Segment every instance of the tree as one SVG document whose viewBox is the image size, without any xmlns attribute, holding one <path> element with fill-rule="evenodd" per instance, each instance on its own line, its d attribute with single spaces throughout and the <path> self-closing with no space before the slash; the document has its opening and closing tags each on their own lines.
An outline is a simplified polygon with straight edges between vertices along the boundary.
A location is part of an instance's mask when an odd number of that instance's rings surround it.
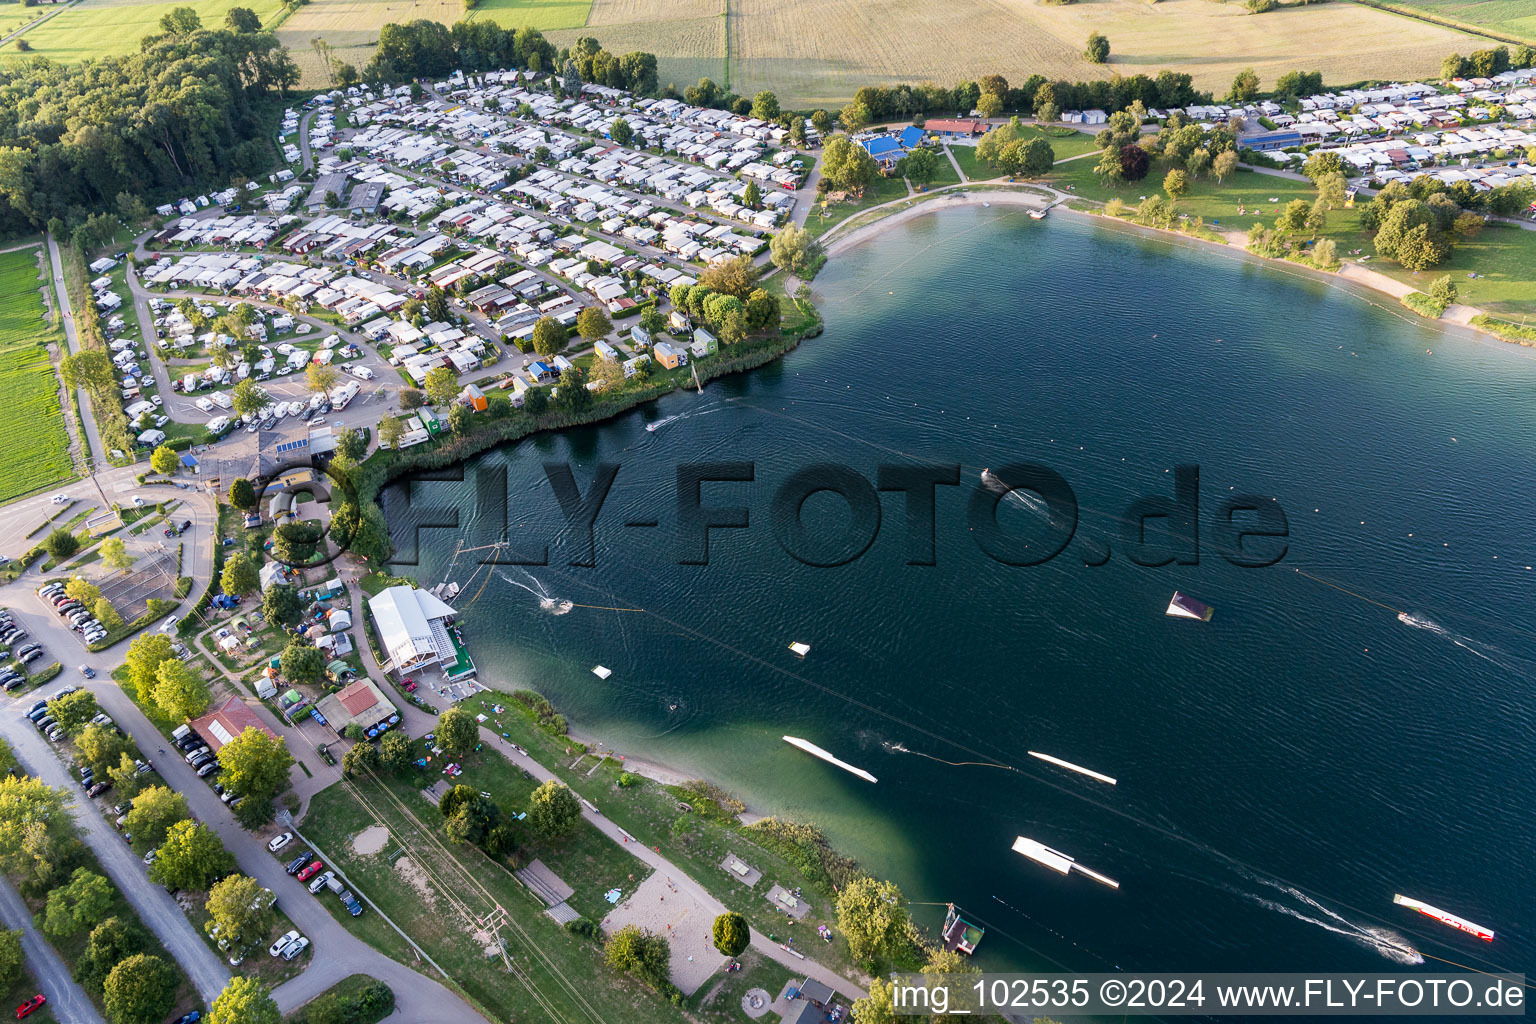
<svg viewBox="0 0 1536 1024">
<path fill-rule="evenodd" d="M 426 397 L 423 391 L 413 388 L 401 388 L 398 394 L 400 405 L 402 411 L 409 411 L 417 409 L 424 405 Z"/>
<path fill-rule="evenodd" d="M 829 112 L 823 109 L 815 109 L 811 114 L 809 118 L 818 135 L 825 139 L 830 133 L 832 129 L 832 122 Z"/>
<path fill-rule="evenodd" d="M 460 757 L 472 751 L 479 741 L 478 724 L 469 712 L 459 707 L 450 707 L 439 716 L 437 728 L 437 743 L 451 756 Z"/>
<path fill-rule="evenodd" d="M 66 386 L 72 389 L 84 389 L 90 391 L 99 391 L 114 388 L 117 381 L 115 369 L 109 357 L 103 349 L 87 349 L 75 354 L 65 356 L 60 363 L 60 372 Z"/>
<path fill-rule="evenodd" d="M 998 116 L 1004 108 L 1004 98 L 996 93 L 983 92 L 976 102 L 975 109 L 982 117 L 991 118 Z"/>
<path fill-rule="evenodd" d="M 873 159 L 865 149 L 845 136 L 835 136 L 826 142 L 823 152 L 823 178 L 831 188 L 847 191 L 860 192 L 873 181 L 878 172 L 878 168 Z"/>
<path fill-rule="evenodd" d="M 103 1004 L 108 1016 L 117 1024 L 160 1024 L 168 1015 L 175 1002 L 177 980 L 175 972 L 159 957 L 140 953 L 125 959 L 112 969 L 103 986 Z"/>
<path fill-rule="evenodd" d="M 552 356 L 562 351 L 566 346 L 568 339 L 565 329 L 554 318 L 546 316 L 539 319 L 535 324 L 532 333 L 531 340 L 534 351 L 543 356 Z"/>
<path fill-rule="evenodd" d="M 1212 169 L 1217 178 L 1219 183 L 1224 183 L 1225 179 L 1230 176 L 1236 171 L 1238 163 L 1238 157 L 1236 152 L 1232 150 L 1227 150 L 1218 154 L 1214 159 Z"/>
<path fill-rule="evenodd" d="M 248 726 L 220 749 L 221 779 L 225 789 L 258 803 L 269 800 L 286 787 L 293 760 L 283 737 L 275 737 L 257 726 Z"/>
<path fill-rule="evenodd" d="M 1100 33 L 1092 32 L 1088 37 L 1084 53 L 1084 57 L 1093 64 L 1107 64 L 1110 54 L 1110 45 L 1108 39 Z"/>
<path fill-rule="evenodd" d="M 270 622 L 282 625 L 292 624 L 299 618 L 302 608 L 301 601 L 295 588 L 286 584 L 274 583 L 266 588 L 263 597 L 263 616 Z"/>
<path fill-rule="evenodd" d="M 134 748 L 131 741 L 117 733 L 115 729 L 109 726 L 93 723 L 85 726 L 76 738 L 76 747 L 84 764 L 90 767 L 98 778 L 105 776 L 111 767 L 119 763 L 122 756 L 133 752 Z"/>
<path fill-rule="evenodd" d="M 742 194 L 742 206 L 755 210 L 761 207 L 762 199 L 761 192 L 755 180 L 749 178 Z"/>
<path fill-rule="evenodd" d="M 153 701 L 153 693 L 158 677 L 159 666 L 165 661 L 174 659 L 173 642 L 166 634 L 149 632 L 137 635 L 130 644 L 125 657 L 125 665 L 128 670 L 129 680 L 139 701 Z"/>
<path fill-rule="evenodd" d="M 379 746 L 380 765 L 386 770 L 396 773 L 402 773 L 408 770 L 415 759 L 409 738 L 403 733 L 398 731 L 389 731 L 382 737 Z"/>
<path fill-rule="evenodd" d="M 166 476 L 174 475 L 179 464 L 179 457 L 174 449 L 163 444 L 153 450 L 150 459 L 151 470 Z"/>
<path fill-rule="evenodd" d="M 1258 96 L 1260 85 L 1259 78 L 1254 69 L 1249 68 L 1240 72 L 1235 76 L 1230 95 L 1231 99 L 1237 103 L 1248 103 Z"/>
<path fill-rule="evenodd" d="M 147 939 L 143 930 L 117 917 L 111 917 L 102 921 L 91 931 L 85 949 L 74 964 L 74 977 L 89 991 L 100 996 L 104 982 L 115 965 L 142 948 Z"/>
<path fill-rule="evenodd" d="M 259 569 L 251 558 L 242 552 L 235 552 L 227 557 L 220 579 L 222 589 L 225 593 L 233 595 L 242 595 L 255 591 L 260 585 Z"/>
<path fill-rule="evenodd" d="M 1145 178 L 1150 169 L 1150 156 L 1140 145 L 1132 144 L 1121 147 L 1120 154 L 1121 175 L 1124 180 L 1131 182 L 1138 181 Z"/>
<path fill-rule="evenodd" d="M 589 380 L 598 385 L 597 391 L 613 391 L 623 386 L 625 379 L 622 366 L 616 360 L 604 357 L 600 357 L 594 360 L 589 369 Z"/>
<path fill-rule="evenodd" d="M 906 178 L 916 185 L 927 185 L 937 177 L 940 169 L 940 158 L 931 148 L 920 147 L 911 151 L 897 163 L 896 170 L 897 174 Z"/>
<path fill-rule="evenodd" d="M 386 448 L 392 448 L 396 447 L 406 431 L 400 419 L 392 416 L 385 416 L 377 426 L 377 436 L 380 446 Z"/>
<path fill-rule="evenodd" d="M 282 1016 L 277 1005 L 261 982 L 252 977 L 235 975 L 216 999 L 205 1019 L 208 1024 L 280 1024 Z M 312 1006 L 308 1016 L 311 1021 L 316 1020 Z"/>
<path fill-rule="evenodd" d="M 605 946 L 604 960 L 611 968 L 630 974 L 657 988 L 667 982 L 670 962 L 670 945 L 666 939 L 631 924 L 623 927 L 609 937 Z"/>
<path fill-rule="evenodd" d="M 750 256 L 743 255 L 730 259 L 718 260 L 708 265 L 699 276 L 699 285 L 714 292 L 734 296 L 744 301 L 757 285 L 758 270 Z"/>
<path fill-rule="evenodd" d="M 234 858 L 225 848 L 219 836 L 204 823 L 187 820 L 176 823 L 168 830 L 165 840 L 159 845 L 157 858 L 150 867 L 150 878 L 170 890 L 202 891 L 234 868 Z"/>
<path fill-rule="evenodd" d="M 102 595 L 99 587 L 80 576 L 74 576 L 65 583 L 65 594 L 69 597 L 84 604 L 92 603 Z"/>
<path fill-rule="evenodd" d="M 1323 269 L 1331 269 L 1339 264 L 1336 253 L 1336 244 L 1333 239 L 1325 237 L 1318 240 L 1312 249 L 1311 256 L 1313 263 Z"/>
<path fill-rule="evenodd" d="M 845 105 L 839 115 L 839 122 L 846 131 L 852 133 L 860 130 L 870 123 L 872 115 L 868 106 L 856 100 Z"/>
<path fill-rule="evenodd" d="M 238 873 L 229 875 L 212 884 L 204 907 L 210 916 L 209 928 L 218 926 L 220 937 L 229 939 L 232 946 L 240 946 L 265 936 L 276 920 L 274 895 L 253 878 Z"/>
<path fill-rule="evenodd" d="M 780 318 L 780 310 L 778 298 L 763 289 L 755 289 L 748 298 L 745 310 L 747 325 L 751 330 L 763 330 L 771 326 L 777 326 Z"/>
<path fill-rule="evenodd" d="M 590 342 L 594 342 L 607 336 L 613 329 L 611 321 L 603 309 L 599 306 L 585 306 L 578 315 L 576 325 L 578 333 L 582 338 Z"/>
<path fill-rule="evenodd" d="M 299 684 L 313 684 L 318 683 L 324 670 L 325 658 L 323 652 L 303 639 L 293 638 L 285 647 L 282 653 L 280 662 L 283 675 L 292 682 Z"/>
<path fill-rule="evenodd" d="M 344 774 L 353 777 L 360 777 L 376 771 L 381 767 L 380 752 L 369 742 L 363 740 L 355 742 L 345 753 L 342 758 L 342 769 Z"/>
<path fill-rule="evenodd" d="M 861 876 L 846 885 L 839 893 L 835 902 L 838 925 L 848 939 L 851 954 L 862 963 L 870 963 L 896 949 L 906 933 L 907 921 L 906 905 L 898 887 L 894 883 Z"/>
<path fill-rule="evenodd" d="M 64 791 L 52 789 L 40 780 L 26 776 L 7 776 L 0 779 L 0 867 L 10 874 L 48 886 L 57 875 L 67 844 L 73 840 L 73 830 L 63 802 Z"/>
<path fill-rule="evenodd" d="M 1054 148 L 1044 138 L 1034 138 L 1021 142 L 1022 157 L 1019 162 L 1018 171 L 1028 177 L 1035 177 L 1048 173 L 1055 163 Z"/>
<path fill-rule="evenodd" d="M 752 102 L 751 117 L 766 121 L 776 121 L 780 116 L 780 105 L 775 93 L 764 89 L 755 95 Z"/>
<path fill-rule="evenodd" d="M 428 291 L 426 302 L 426 314 L 433 322 L 448 323 L 452 322 L 454 318 L 447 294 L 441 287 L 433 285 Z"/>
<path fill-rule="evenodd" d="M 1441 76 L 1443 80 L 1448 80 L 1463 78 L 1470 72 L 1470 66 L 1467 59 L 1454 52 L 1443 59 L 1441 69 Z"/>
<path fill-rule="evenodd" d="M 609 130 L 609 137 L 617 144 L 621 146 L 628 146 L 633 138 L 633 130 L 627 121 L 621 117 L 616 117 L 611 123 Z"/>
<path fill-rule="evenodd" d="M 79 547 L 79 540 L 75 535 L 63 528 L 55 528 L 42 543 L 42 548 L 57 562 L 62 561 L 75 553 Z"/>
<path fill-rule="evenodd" d="M 528 815 L 530 825 L 537 834 L 546 838 L 553 838 L 565 835 L 572 831 L 580 819 L 581 807 L 579 800 L 569 788 L 553 779 L 542 784 L 531 794 Z"/>
<path fill-rule="evenodd" d="M 257 502 L 257 498 L 254 487 L 248 479 L 242 477 L 234 480 L 229 488 L 228 497 L 231 504 L 238 508 L 249 511 L 255 509 Z"/>
<path fill-rule="evenodd" d="M 98 599 L 93 606 L 93 613 L 99 622 L 109 629 L 114 629 L 123 625 L 123 620 L 109 600 L 104 597 Z"/>
<path fill-rule="evenodd" d="M 132 799 L 149 784 L 146 777 L 137 774 L 138 766 L 131 755 L 125 753 L 119 757 L 117 765 L 108 769 L 107 774 L 114 784 L 115 797 L 120 801 L 131 803 Z"/>
<path fill-rule="evenodd" d="M 211 701 L 210 687 L 203 675 L 177 659 L 171 659 L 162 663 L 157 671 L 154 692 L 154 701 L 164 714 L 173 721 L 189 720 L 203 713 Z"/>
<path fill-rule="evenodd" d="M 450 367 L 440 366 L 428 371 L 423 382 L 426 393 L 432 404 L 436 406 L 446 406 L 456 398 L 460 390 L 456 375 Z"/>
<path fill-rule="evenodd" d="M 455 403 L 451 407 L 447 418 L 450 430 L 454 437 L 461 438 L 467 436 L 473 427 L 471 410 L 463 404 Z"/>
<path fill-rule="evenodd" d="M 712 937 L 715 948 L 726 956 L 734 958 L 740 955 L 748 946 L 750 939 L 750 932 L 746 919 L 737 913 L 728 911 L 717 916 L 714 920 L 712 928 Z"/>
<path fill-rule="evenodd" d="M 113 570 L 125 570 L 131 567 L 135 560 L 127 551 L 123 539 L 118 537 L 107 537 L 97 547 L 104 565 Z"/>
<path fill-rule="evenodd" d="M 260 19 L 250 8 L 240 7 L 234 7 L 227 12 L 225 18 L 225 25 L 231 31 L 237 33 L 253 33 L 260 32 L 262 28 Z"/>
<path fill-rule="evenodd" d="M 549 402 L 549 393 L 544 387 L 532 387 L 525 392 L 523 406 L 525 412 L 533 416 L 540 416 L 547 410 Z"/>
<path fill-rule="evenodd" d="M 1305 200 L 1295 199 L 1288 203 L 1277 218 L 1275 226 L 1277 230 L 1288 233 L 1293 233 L 1301 231 L 1305 228 L 1307 218 L 1311 208 Z"/>
<path fill-rule="evenodd" d="M 238 382 L 231 391 L 232 411 L 239 416 L 253 416 L 268 405 L 270 398 L 268 392 L 253 380 L 247 379 Z"/>
<path fill-rule="evenodd" d="M 20 976 L 21 967 L 26 959 L 21 942 L 23 932 L 19 930 L 0 930 L 0 984 L 8 988 L 14 985 Z"/>
<path fill-rule="evenodd" d="M 665 330 L 667 325 L 667 319 L 653 303 L 643 308 L 640 314 L 640 323 L 643 330 L 652 335 L 658 334 Z"/>
<path fill-rule="evenodd" d="M 331 365 L 317 362 L 310 362 L 305 371 L 306 385 L 311 392 L 318 394 L 327 393 L 336 386 L 339 376 L 339 371 Z"/>
<path fill-rule="evenodd" d="M 141 854 L 160 846 L 172 825 L 188 819 L 189 813 L 185 797 L 163 785 L 157 785 L 145 789 L 135 798 L 124 823 L 124 830 L 132 835 L 134 849 Z"/>
<path fill-rule="evenodd" d="M 338 455 L 353 464 L 361 462 L 366 453 L 366 441 L 361 431 L 355 428 L 348 427 L 338 432 L 335 437 L 336 451 Z"/>
<path fill-rule="evenodd" d="M 772 237 L 770 244 L 771 259 L 774 265 L 789 273 L 804 276 L 820 261 L 822 254 L 821 247 L 810 231 L 789 222 Z"/>
<path fill-rule="evenodd" d="M 50 700 L 47 705 L 47 711 L 66 733 L 73 734 L 92 720 L 101 710 L 95 696 L 87 690 L 82 689 Z"/>
<path fill-rule="evenodd" d="M 87 928 L 92 928 L 104 918 L 116 895 L 116 890 L 106 878 L 84 867 L 77 867 L 66 884 L 48 892 L 45 908 L 40 915 L 39 925 L 45 933 L 56 938 L 67 937 Z"/>
</svg>

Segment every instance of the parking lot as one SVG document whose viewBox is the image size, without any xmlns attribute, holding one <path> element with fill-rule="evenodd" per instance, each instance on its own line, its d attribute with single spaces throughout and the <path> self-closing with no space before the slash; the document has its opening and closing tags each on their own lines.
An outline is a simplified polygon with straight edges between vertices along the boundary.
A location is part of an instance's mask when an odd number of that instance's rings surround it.
<svg viewBox="0 0 1536 1024">
<path fill-rule="evenodd" d="M 164 549 L 139 558 L 131 569 L 124 574 L 111 576 L 100 583 L 102 596 L 108 599 L 125 621 L 130 621 L 145 613 L 151 598 L 170 600 L 174 596 L 178 558 L 174 547 L 161 544 Z M 198 543 L 194 533 L 184 535 L 186 543 Z M 171 546 L 179 542 L 171 537 L 168 542 Z"/>
</svg>

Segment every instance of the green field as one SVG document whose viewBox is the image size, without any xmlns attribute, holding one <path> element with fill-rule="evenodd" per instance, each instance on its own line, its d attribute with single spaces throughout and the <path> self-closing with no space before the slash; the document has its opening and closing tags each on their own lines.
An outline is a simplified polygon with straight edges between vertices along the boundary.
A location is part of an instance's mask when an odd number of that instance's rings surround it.
<svg viewBox="0 0 1536 1024">
<path fill-rule="evenodd" d="M 236 6 L 249 8 L 268 24 L 281 8 L 279 0 L 188 0 L 182 3 L 168 2 L 133 3 L 116 0 L 85 0 L 24 34 L 33 49 L 26 57 L 41 55 L 62 63 L 72 63 L 91 58 L 136 52 L 143 37 L 158 32 L 160 18 L 179 6 L 192 6 L 207 27 L 221 27 L 228 11 Z M 16 56 L 13 46 L 3 51 L 7 57 Z"/>
<path fill-rule="evenodd" d="M 1528 0 L 1383 0 L 1373 5 L 1439 18 L 1462 25 L 1480 28 L 1536 42 L 1536 6 Z"/>
<path fill-rule="evenodd" d="M 529 26 L 543 31 L 581 28 L 587 24 L 593 0 L 482 0 L 479 4 L 465 16 L 465 20 L 490 20 L 510 30 Z"/>
<path fill-rule="evenodd" d="M 0 429 L 9 441 L 0 451 L 0 502 L 74 476 L 64 418 L 59 399 L 58 381 L 45 346 L 51 342 L 64 346 L 62 334 L 46 325 L 37 260 L 40 249 L 34 247 L 0 255 L 0 394 L 5 398 L 0 413 Z"/>
</svg>

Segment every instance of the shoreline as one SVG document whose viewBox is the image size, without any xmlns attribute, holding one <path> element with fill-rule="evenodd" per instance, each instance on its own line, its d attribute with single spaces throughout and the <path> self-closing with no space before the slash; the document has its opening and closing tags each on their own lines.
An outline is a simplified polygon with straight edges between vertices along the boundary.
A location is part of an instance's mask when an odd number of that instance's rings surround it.
<svg viewBox="0 0 1536 1024">
<path fill-rule="evenodd" d="M 1239 258 L 1285 273 L 1295 273 L 1371 302 L 1371 292 L 1394 300 L 1395 305 L 1376 305 L 1411 322 L 1463 329 L 1473 335 L 1516 346 L 1522 344 L 1471 322 L 1474 317 L 1488 314 L 1484 309 L 1460 303 L 1447 307 L 1445 314 L 1436 320 L 1420 316 L 1401 304 L 1402 296 L 1422 290 L 1345 258 L 1337 271 L 1323 271 L 1295 261 L 1262 256 L 1247 249 L 1245 232 L 1224 232 L 1225 244 L 1175 230 L 1151 227 L 1101 213 L 1070 208 L 1066 202 L 1073 197 L 1059 193 L 1049 199 L 1039 190 L 1048 186 L 1011 188 L 1007 185 L 975 182 L 946 186 L 927 195 L 894 201 L 907 204 L 896 212 L 858 226 L 824 243 L 828 260 L 918 216 L 959 208 L 997 205 L 1040 209 L 1049 207 L 1052 216 L 1064 215 L 1113 225 L 1165 239 L 1175 238 L 1224 252 L 1240 254 Z"/>
</svg>

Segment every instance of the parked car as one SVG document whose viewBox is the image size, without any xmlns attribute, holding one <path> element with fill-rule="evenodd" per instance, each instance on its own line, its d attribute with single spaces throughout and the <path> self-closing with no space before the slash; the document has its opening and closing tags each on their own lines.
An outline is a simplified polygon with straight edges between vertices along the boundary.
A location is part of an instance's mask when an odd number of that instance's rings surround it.
<svg viewBox="0 0 1536 1024">
<path fill-rule="evenodd" d="M 93 798 L 98 796 L 110 789 L 113 784 L 111 779 L 107 779 L 95 783 L 87 790 L 86 794 L 88 798 Z"/>
<path fill-rule="evenodd" d="M 315 894 L 328 885 L 331 879 L 335 877 L 334 872 L 329 870 L 311 879 L 308 885 L 308 889 L 311 894 Z"/>
<path fill-rule="evenodd" d="M 290 961 L 294 959 L 302 953 L 310 944 L 310 940 L 306 937 L 300 936 L 284 948 L 281 953 L 283 960 Z"/>
<path fill-rule="evenodd" d="M 308 863 L 311 857 L 311 851 L 306 851 L 288 863 L 286 870 L 287 874 L 294 875 Z"/>
<path fill-rule="evenodd" d="M 179 616 L 172 615 L 167 617 L 157 631 L 163 634 L 168 634 L 174 630 L 179 620 Z"/>
<path fill-rule="evenodd" d="M 296 930 L 291 930 L 277 939 L 269 948 L 269 955 L 273 957 L 279 956 L 288 945 L 301 937 L 300 933 Z"/>
<path fill-rule="evenodd" d="M 320 871 L 323 866 L 322 861 L 316 860 L 300 871 L 296 875 L 298 881 L 304 882 Z"/>
<path fill-rule="evenodd" d="M 209 751 L 209 749 L 206 743 L 199 742 L 197 746 L 190 748 L 184 756 L 187 762 L 191 763 L 199 756 L 203 753 Z"/>
<path fill-rule="evenodd" d="M 201 765 L 197 770 L 197 775 L 201 778 L 206 777 L 218 771 L 220 766 L 217 760 L 213 759 Z"/>
<path fill-rule="evenodd" d="M 360 915 L 363 911 L 363 905 L 352 893 L 348 892 L 341 895 L 341 899 L 351 916 L 355 917 Z"/>
<path fill-rule="evenodd" d="M 26 1017 L 47 1003 L 46 995 L 39 993 L 16 1008 L 15 1019 L 21 1019 Z"/>
<path fill-rule="evenodd" d="M 94 678 L 96 674 L 94 669 L 86 665 L 79 666 L 79 670 L 86 679 Z"/>
<path fill-rule="evenodd" d="M 285 832 L 273 838 L 268 844 L 269 851 L 276 853 L 293 840 L 293 832 Z"/>
<path fill-rule="evenodd" d="M 202 1017 L 200 1010 L 194 1010 L 177 1019 L 173 1024 L 196 1024 Z M 238 966 L 238 964 L 232 961 L 231 966 Z"/>
</svg>

